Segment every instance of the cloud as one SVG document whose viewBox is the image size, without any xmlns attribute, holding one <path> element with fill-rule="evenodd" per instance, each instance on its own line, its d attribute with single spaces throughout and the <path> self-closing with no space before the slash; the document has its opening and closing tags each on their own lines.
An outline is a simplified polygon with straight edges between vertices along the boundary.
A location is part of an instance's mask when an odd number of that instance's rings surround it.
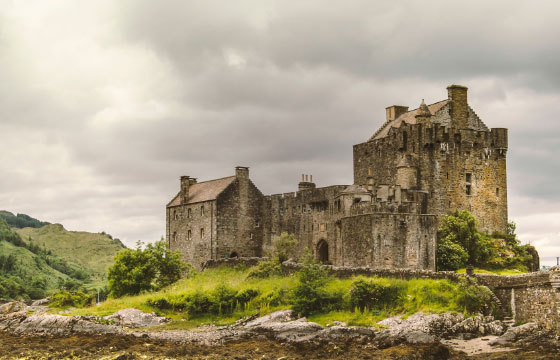
<svg viewBox="0 0 560 360">
<path fill-rule="evenodd" d="M 106 231 L 132 245 L 136 240 L 155 241 L 164 231 L 164 205 L 177 192 L 179 175 L 190 175 L 202 180 L 231 175 L 235 165 L 251 166 L 251 178 L 264 193 L 294 192 L 301 173 L 312 173 L 319 186 L 352 183 L 352 145 L 366 140 L 384 122 L 384 108 L 395 103 L 416 107 L 424 97 L 430 103 L 447 97 L 445 87 L 455 82 L 469 86 L 469 103 L 490 127 L 509 127 L 510 143 L 508 155 L 510 211 L 522 240 L 536 243 L 542 253 L 559 251 L 554 243 L 560 229 L 553 220 L 560 198 L 554 182 L 560 175 L 557 145 L 560 141 L 558 64 L 560 50 L 552 45 L 560 26 L 555 17 L 559 4 L 544 1 L 540 6 L 502 1 L 458 3 L 445 1 L 405 2 L 352 1 L 343 3 L 263 1 L 99 1 L 87 3 L 71 1 L 25 3 L 0 0 L 0 142 L 2 146 L 0 173 L 0 204 L 8 210 L 24 212 L 77 230 Z"/>
</svg>

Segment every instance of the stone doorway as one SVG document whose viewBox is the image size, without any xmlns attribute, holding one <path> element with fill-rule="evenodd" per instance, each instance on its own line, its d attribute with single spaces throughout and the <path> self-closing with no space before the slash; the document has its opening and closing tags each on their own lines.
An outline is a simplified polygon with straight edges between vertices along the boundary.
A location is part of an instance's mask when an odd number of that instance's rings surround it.
<svg viewBox="0 0 560 360">
<path fill-rule="evenodd" d="M 229 258 L 238 258 L 238 254 L 234 251 L 235 252 L 232 252 L 229 256 Z"/>
<path fill-rule="evenodd" d="M 328 263 L 329 259 L 329 255 L 328 246 L 327 242 L 324 240 L 320 240 L 317 245 L 316 252 L 317 260 L 321 263 Z"/>
</svg>

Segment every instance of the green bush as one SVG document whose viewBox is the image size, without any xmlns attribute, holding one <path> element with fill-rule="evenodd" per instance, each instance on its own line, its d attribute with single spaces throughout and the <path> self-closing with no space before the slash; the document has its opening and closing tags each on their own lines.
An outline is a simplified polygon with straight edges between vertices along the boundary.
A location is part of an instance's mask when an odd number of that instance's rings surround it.
<svg viewBox="0 0 560 360">
<path fill-rule="evenodd" d="M 229 287 L 224 284 L 220 284 L 212 291 L 210 295 L 211 301 L 210 312 L 217 315 L 222 314 L 227 314 L 232 313 L 235 308 L 236 304 L 236 291 Z"/>
<path fill-rule="evenodd" d="M 118 252 L 115 256 L 113 265 L 108 271 L 108 286 L 111 297 L 120 297 L 126 295 L 136 295 L 143 291 L 151 291 L 160 289 L 171 284 L 180 279 L 183 273 L 188 272 L 192 270 L 192 265 L 182 262 L 180 252 L 174 252 L 170 251 L 167 243 L 162 239 L 154 244 L 148 244 L 145 249 L 141 249 L 141 243 L 138 244 L 136 249 L 124 249 Z"/>
<path fill-rule="evenodd" d="M 305 256 L 306 262 L 303 268 L 297 273 L 298 281 L 293 291 L 291 304 L 294 311 L 304 316 L 322 312 L 334 310 L 341 307 L 343 303 L 343 294 L 340 292 L 330 292 L 326 291 L 325 287 L 329 279 L 328 272 L 319 265 L 313 262 L 312 257 L 308 254 Z"/>
<path fill-rule="evenodd" d="M 384 307 L 393 306 L 397 304 L 399 300 L 406 291 L 406 286 L 399 286 L 396 284 L 391 284 L 387 285 L 374 280 L 370 281 L 359 279 L 352 283 L 350 290 L 350 303 L 353 308 L 357 308 L 361 311 L 375 309 L 380 309 Z"/>
<path fill-rule="evenodd" d="M 247 278 L 257 279 L 261 279 L 268 278 L 272 276 L 282 276 L 282 269 L 281 264 L 276 261 L 270 260 L 272 261 L 266 261 L 260 262 L 255 266 L 251 268 L 248 274 Z"/>
<path fill-rule="evenodd" d="M 280 239 L 274 243 L 274 249 L 272 258 L 279 264 L 287 260 L 292 256 L 293 256 L 298 243 L 293 234 L 289 234 L 284 232 L 280 235 Z"/>
<path fill-rule="evenodd" d="M 95 303 L 95 296 L 92 294 L 87 294 L 79 291 L 60 290 L 51 295 L 49 303 L 50 306 L 59 308 L 68 307 L 73 307 L 80 308 L 92 305 Z"/>
<path fill-rule="evenodd" d="M 440 271 L 454 271 L 465 267 L 467 263 L 468 259 L 468 254 L 466 250 L 460 245 L 453 242 L 447 239 L 443 238 L 444 239 L 438 239 L 437 246 L 437 269 Z"/>
<path fill-rule="evenodd" d="M 468 313 L 481 313 L 488 315 L 492 313 L 495 305 L 492 300 L 493 299 L 492 292 L 487 287 L 478 285 L 474 280 L 461 279 L 458 285 L 457 304 L 458 306 Z"/>
<path fill-rule="evenodd" d="M 243 305 L 247 303 L 259 295 L 258 291 L 254 289 L 249 288 L 239 291 L 236 295 L 236 301 L 241 305 Z"/>
</svg>

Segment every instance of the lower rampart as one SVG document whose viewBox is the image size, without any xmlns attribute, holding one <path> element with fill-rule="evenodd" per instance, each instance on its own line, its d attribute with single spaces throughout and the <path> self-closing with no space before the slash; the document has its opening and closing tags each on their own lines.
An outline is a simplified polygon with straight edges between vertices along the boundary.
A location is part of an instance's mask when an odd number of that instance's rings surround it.
<svg viewBox="0 0 560 360">
<path fill-rule="evenodd" d="M 560 271 L 540 271 L 525 274 L 509 276 L 503 275 L 479 274 L 474 275 L 478 283 L 491 289 L 501 303 L 503 315 L 512 317 L 516 323 L 535 322 L 548 329 L 560 330 L 559 322 L 560 318 Z M 407 280 L 414 279 L 446 279 L 452 281 L 458 281 L 462 278 L 469 278 L 464 274 L 459 274 L 452 272 L 435 272 L 427 270 L 393 269 L 374 269 L 366 267 L 337 267 L 329 265 L 323 265 L 334 277 L 349 278 L 355 276 L 370 276 L 392 278 Z M 253 266 L 266 258 L 235 258 L 207 261 L 202 268 L 213 268 L 221 266 L 233 266 L 241 264 L 245 266 Z M 287 275 L 297 272 L 304 264 L 287 261 L 282 264 L 283 272 Z"/>
</svg>

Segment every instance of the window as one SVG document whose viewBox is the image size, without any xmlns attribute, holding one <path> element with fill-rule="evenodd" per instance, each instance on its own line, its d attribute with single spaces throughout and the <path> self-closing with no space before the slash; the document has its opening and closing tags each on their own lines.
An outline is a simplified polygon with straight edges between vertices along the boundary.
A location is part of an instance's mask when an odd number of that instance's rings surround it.
<svg viewBox="0 0 560 360">
<path fill-rule="evenodd" d="M 253 239 L 254 235 L 252 232 L 250 235 L 250 239 Z"/>
<path fill-rule="evenodd" d="M 260 226 L 260 222 L 258 221 L 257 220 L 255 224 L 255 228 L 261 227 Z"/>
<path fill-rule="evenodd" d="M 470 196 L 471 194 L 471 185 L 466 185 L 466 195 Z"/>
<path fill-rule="evenodd" d="M 191 230 L 188 230 L 187 233 L 187 240 L 191 241 L 190 240 L 192 239 L 192 235 Z"/>
<path fill-rule="evenodd" d="M 191 208 L 188 208 L 187 211 L 187 218 L 191 218 L 192 217 Z"/>
<path fill-rule="evenodd" d="M 499 196 L 499 188 L 496 188 L 496 196 Z"/>
<path fill-rule="evenodd" d="M 471 173 L 466 173 L 466 181 L 467 183 L 471 183 L 472 177 Z"/>
<path fill-rule="evenodd" d="M 318 230 L 322 231 L 325 231 L 326 229 L 326 224 L 322 223 L 321 225 L 320 223 L 320 229 Z"/>
<path fill-rule="evenodd" d="M 179 217 L 176 210 L 173 211 L 173 216 L 175 220 L 178 220 Z"/>
<path fill-rule="evenodd" d="M 204 228 L 201 228 L 200 231 L 200 238 L 203 239 L 204 237 Z"/>
<path fill-rule="evenodd" d="M 449 179 L 449 172 L 446 172 L 446 178 Z"/>
<path fill-rule="evenodd" d="M 200 208 L 200 216 L 204 216 L 204 206 L 203 204 Z"/>
<path fill-rule="evenodd" d="M 172 241 L 175 242 L 176 242 L 177 234 L 178 233 L 174 232 L 172 237 Z"/>
</svg>

